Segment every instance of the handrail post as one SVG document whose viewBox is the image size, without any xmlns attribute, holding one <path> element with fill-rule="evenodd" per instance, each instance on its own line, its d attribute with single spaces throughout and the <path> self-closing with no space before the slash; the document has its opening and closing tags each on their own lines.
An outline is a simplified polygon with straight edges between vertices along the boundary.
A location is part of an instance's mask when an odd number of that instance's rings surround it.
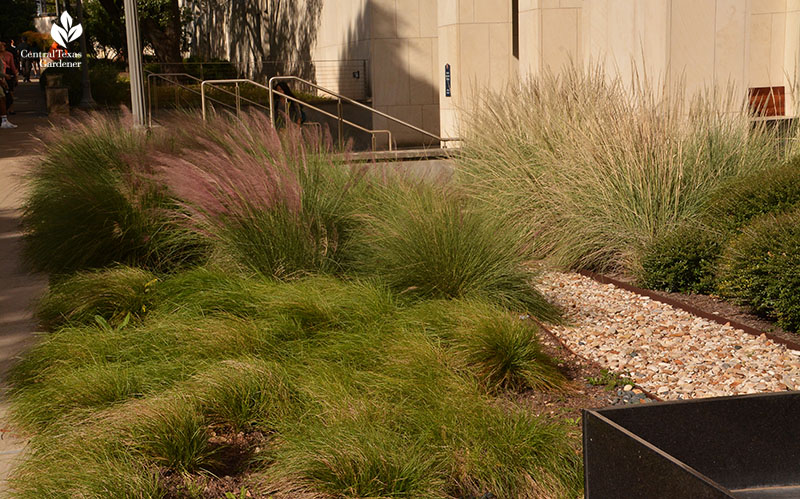
<svg viewBox="0 0 800 499">
<path fill-rule="evenodd" d="M 204 81 L 202 82 L 201 83 L 201 99 L 202 117 L 203 121 L 206 121 L 206 112 L 205 91 L 205 81 Z"/>
<path fill-rule="evenodd" d="M 148 86 L 148 128 L 152 128 L 152 83 L 151 78 L 152 74 L 149 74 L 147 78 Z"/>
<path fill-rule="evenodd" d="M 268 82 L 269 101 L 269 105 L 270 121 L 273 127 L 275 127 L 275 119 L 274 100 L 272 84 L 272 78 Z"/>
<path fill-rule="evenodd" d="M 343 117 L 342 100 L 339 96 L 337 103 L 338 127 L 338 136 L 339 148 L 343 150 Z"/>
<path fill-rule="evenodd" d="M 154 100 L 155 98 L 155 107 L 154 105 L 156 112 L 159 108 L 159 93 L 157 89 L 155 92 Z"/>
<path fill-rule="evenodd" d="M 235 84 L 236 109 L 237 113 L 237 117 L 240 117 L 241 106 L 240 95 L 240 91 L 239 84 L 237 81 Z"/>
</svg>

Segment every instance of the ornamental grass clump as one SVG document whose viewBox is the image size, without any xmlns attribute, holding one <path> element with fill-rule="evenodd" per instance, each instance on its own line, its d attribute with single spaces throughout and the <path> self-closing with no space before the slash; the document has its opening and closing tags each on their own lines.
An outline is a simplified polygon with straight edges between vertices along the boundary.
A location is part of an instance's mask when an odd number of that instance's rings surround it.
<svg viewBox="0 0 800 499">
<path fill-rule="evenodd" d="M 199 129 L 202 135 L 196 138 L 199 148 L 183 151 L 177 155 L 165 155 L 160 159 L 163 179 L 183 202 L 183 208 L 190 213 L 187 222 L 198 231 L 208 234 L 217 242 L 222 252 L 229 254 L 244 268 L 277 278 L 284 279 L 314 272 L 338 272 L 345 259 L 341 249 L 352 231 L 353 221 L 350 213 L 354 207 L 363 172 L 334 159 L 329 141 L 297 128 L 290 128 L 279 134 L 262 114 L 254 113 L 239 121 L 221 117 Z"/>
<path fill-rule="evenodd" d="M 697 221 L 710 194 L 725 180 L 762 170 L 781 161 L 782 154 L 769 133 L 751 124 L 748 113 L 737 102 L 708 94 L 685 100 L 681 89 L 654 88 L 642 77 L 629 84 L 597 70 L 571 68 L 556 76 L 548 74 L 511 85 L 505 90 L 483 94 L 465 120 L 462 132 L 466 144 L 458 160 L 459 179 L 471 187 L 472 194 L 514 223 L 531 245 L 532 254 L 565 267 L 638 273 L 641 253 L 655 240 L 680 224 Z"/>
<path fill-rule="evenodd" d="M 155 288 L 159 280 L 154 274 L 142 269 L 119 266 L 111 269 L 82 272 L 52 283 L 50 287 L 37 306 L 37 317 L 44 328 L 50 330 L 67 323 L 80 324 L 94 323 L 98 316 L 114 327 L 127 319 L 138 319 L 144 316 L 153 305 Z"/>
<path fill-rule="evenodd" d="M 155 150 L 169 150 L 177 139 L 162 133 L 147 134 L 132 128 L 125 117 L 121 119 L 97 114 L 69 124 L 66 128 L 54 129 L 44 138 L 43 158 L 26 176 L 28 191 L 22 219 L 24 230 L 24 256 L 34 269 L 54 274 L 64 274 L 118 264 L 134 265 L 157 271 L 170 271 L 202 261 L 208 248 L 201 237 L 181 224 L 176 224 L 168 212 L 176 206 L 172 195 L 161 186 L 151 181 L 148 157 Z"/>
<path fill-rule="evenodd" d="M 196 268 L 188 273 L 165 277 L 157 286 L 151 310 L 139 320 L 104 329 L 97 324 L 69 324 L 48 335 L 12 370 L 10 398 L 15 422 L 33 434 L 23 465 L 15 470 L 10 483 L 19 497 L 82 496 L 158 497 L 195 483 L 229 475 L 254 496 L 301 497 L 470 497 L 491 493 L 498 497 L 577 497 L 582 489 L 578 432 L 558 419 L 535 416 L 517 400 L 516 390 L 547 389 L 559 383 L 557 373 L 537 369 L 535 364 L 553 365 L 551 360 L 537 353 L 535 328 L 489 301 L 450 299 L 410 302 L 398 298 L 379 283 L 314 276 L 284 282 Z M 474 332 L 479 332 L 475 349 L 469 345 Z M 493 349 L 504 354 L 480 355 Z M 498 342 L 511 347 L 493 348 Z"/>
<path fill-rule="evenodd" d="M 537 273 L 525 265 L 527 248 L 520 242 L 519 235 L 503 218 L 487 211 L 454 186 L 412 181 L 406 178 L 391 178 L 373 188 L 367 212 L 360 219 L 362 226 L 355 239 L 352 250 L 359 265 L 357 270 L 381 278 L 393 289 L 404 295 L 422 298 L 451 298 L 482 297 L 519 311 L 526 311 L 540 318 L 553 321 L 558 320 L 558 313 L 532 285 Z"/>
</svg>

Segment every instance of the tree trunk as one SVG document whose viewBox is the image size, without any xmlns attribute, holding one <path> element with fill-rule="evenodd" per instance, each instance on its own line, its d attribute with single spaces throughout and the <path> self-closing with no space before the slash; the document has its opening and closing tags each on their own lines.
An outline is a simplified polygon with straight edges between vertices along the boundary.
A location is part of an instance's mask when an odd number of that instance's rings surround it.
<svg viewBox="0 0 800 499">
<path fill-rule="evenodd" d="M 140 19 L 140 24 L 143 34 L 143 38 L 152 44 L 157 59 L 161 62 L 168 62 L 173 63 L 182 61 L 181 49 L 182 29 L 180 10 L 177 0 L 169 0 L 167 8 L 166 25 L 163 29 L 156 20 L 148 18 Z"/>
</svg>

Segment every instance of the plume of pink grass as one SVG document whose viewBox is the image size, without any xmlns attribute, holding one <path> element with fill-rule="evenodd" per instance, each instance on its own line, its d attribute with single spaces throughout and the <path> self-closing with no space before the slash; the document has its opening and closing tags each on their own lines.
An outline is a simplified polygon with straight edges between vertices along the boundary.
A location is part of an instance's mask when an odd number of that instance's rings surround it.
<svg viewBox="0 0 800 499">
<path fill-rule="evenodd" d="M 212 223 L 226 217 L 242 217 L 254 210 L 271 210 L 279 207 L 297 215 L 302 208 L 302 187 L 297 173 L 306 169 L 308 144 L 301 139 L 302 132 L 288 129 L 282 138 L 265 116 L 253 113 L 238 121 L 219 118 L 201 130 L 202 135 L 194 139 L 192 149 L 185 149 L 177 154 L 163 154 L 158 159 L 160 176 L 176 197 L 181 200 L 190 213 Z"/>
</svg>

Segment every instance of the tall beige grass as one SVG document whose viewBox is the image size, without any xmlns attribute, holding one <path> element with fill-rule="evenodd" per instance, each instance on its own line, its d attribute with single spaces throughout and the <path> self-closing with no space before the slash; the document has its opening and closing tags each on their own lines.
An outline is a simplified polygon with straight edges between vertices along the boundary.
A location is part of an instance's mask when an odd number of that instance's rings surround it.
<svg viewBox="0 0 800 499">
<path fill-rule="evenodd" d="M 572 69 L 558 76 L 548 75 L 510 85 L 504 91 L 483 94 L 464 120 L 462 134 L 466 144 L 460 157 L 459 177 L 476 196 L 520 226 L 530 240 L 534 257 L 548 258 L 556 266 L 614 271 L 636 271 L 641 250 L 661 234 L 696 217 L 711 191 L 725 179 L 761 169 L 782 160 L 783 152 L 764 127 L 754 126 L 731 90 L 685 98 L 682 89 L 651 88 L 642 80 L 631 83 L 608 77 L 597 70 Z"/>
</svg>

